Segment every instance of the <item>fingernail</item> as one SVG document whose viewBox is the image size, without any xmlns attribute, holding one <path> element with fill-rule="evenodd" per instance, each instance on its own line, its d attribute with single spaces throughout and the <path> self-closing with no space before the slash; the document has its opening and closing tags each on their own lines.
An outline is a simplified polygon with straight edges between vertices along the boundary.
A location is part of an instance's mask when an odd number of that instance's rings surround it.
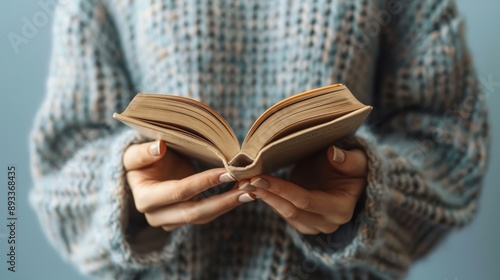
<svg viewBox="0 0 500 280">
<path fill-rule="evenodd" d="M 235 181 L 234 177 L 230 174 L 226 172 L 226 173 L 221 174 L 219 177 L 219 181 L 222 183 L 231 182 Z"/>
<path fill-rule="evenodd" d="M 252 194 L 248 193 L 245 193 L 243 194 L 238 197 L 238 201 L 243 203 L 250 202 L 254 200 L 255 200 L 255 199 Z"/>
<path fill-rule="evenodd" d="M 334 146 L 332 146 L 333 150 L 333 161 L 337 163 L 343 163 L 345 159 L 345 153 L 340 149 Z"/>
<path fill-rule="evenodd" d="M 160 141 L 156 141 L 150 145 L 149 148 L 149 153 L 153 156 L 159 156 L 160 154 Z"/>
<path fill-rule="evenodd" d="M 251 183 L 247 182 L 245 183 L 238 188 L 238 189 L 248 191 L 255 191 L 256 189 L 256 187 L 249 184 Z"/>
<path fill-rule="evenodd" d="M 265 180 L 261 178 L 257 178 L 257 179 L 251 181 L 250 184 L 258 188 L 264 189 L 268 189 L 269 187 L 269 183 Z"/>
</svg>

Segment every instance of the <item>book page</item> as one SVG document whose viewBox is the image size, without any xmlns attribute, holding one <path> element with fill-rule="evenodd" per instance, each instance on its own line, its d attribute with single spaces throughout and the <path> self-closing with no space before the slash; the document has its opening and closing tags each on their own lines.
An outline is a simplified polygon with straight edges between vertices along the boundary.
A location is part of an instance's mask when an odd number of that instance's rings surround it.
<svg viewBox="0 0 500 280">
<path fill-rule="evenodd" d="M 294 104 L 299 103 L 311 98 L 325 94 L 325 93 L 341 91 L 347 88 L 342 84 L 336 84 L 328 86 L 311 90 L 290 96 L 275 104 L 266 110 L 253 124 L 247 133 L 245 141 L 254 134 L 258 127 L 272 115 L 281 110 Z"/>
<path fill-rule="evenodd" d="M 236 178 L 241 179 L 250 178 L 257 175 L 275 170 L 280 167 L 294 162 L 304 157 L 315 153 L 327 148 L 337 140 L 347 136 L 353 134 L 364 121 L 372 110 L 372 107 L 367 106 L 335 120 L 319 125 L 297 132 L 270 144 L 262 149 L 252 164 L 244 167 L 230 166 L 227 167 L 228 171 Z"/>
<path fill-rule="evenodd" d="M 121 121 L 132 128 L 138 131 L 142 134 L 153 139 L 162 139 L 167 143 L 167 147 L 172 149 L 189 158 L 197 159 L 213 167 L 222 167 L 227 165 L 222 152 L 217 149 L 217 148 L 195 138 L 186 136 L 174 130 L 163 129 L 160 127 L 132 118 L 115 113 L 113 117 Z"/>
<path fill-rule="evenodd" d="M 175 127 L 176 131 L 185 131 L 185 136 L 189 137 L 193 136 L 205 139 L 220 150 L 224 154 L 225 158 L 229 158 L 233 157 L 241 150 L 236 136 L 226 120 L 212 108 L 196 100 L 186 97 L 171 95 L 153 94 L 139 93 L 134 98 L 126 109 L 120 116 L 131 118 L 163 128 L 164 133 L 165 132 Z"/>
<path fill-rule="evenodd" d="M 281 102 L 280 109 L 269 109 L 263 114 L 268 116 L 265 118 L 260 118 L 253 126 L 251 130 L 247 135 L 242 145 L 241 152 L 248 154 L 251 158 L 256 158 L 259 151 L 269 144 L 294 133 L 313 126 L 332 121 L 366 106 L 358 101 L 344 85 L 334 85 L 306 92 L 297 95 L 302 98 L 288 98 Z M 283 102 L 290 99 L 290 102 Z"/>
</svg>

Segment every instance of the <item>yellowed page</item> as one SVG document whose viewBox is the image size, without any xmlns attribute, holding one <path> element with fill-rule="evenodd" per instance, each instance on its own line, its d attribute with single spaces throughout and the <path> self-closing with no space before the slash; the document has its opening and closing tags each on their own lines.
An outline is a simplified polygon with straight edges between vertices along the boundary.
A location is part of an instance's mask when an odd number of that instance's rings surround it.
<svg viewBox="0 0 500 280">
<path fill-rule="evenodd" d="M 253 125 L 253 134 L 248 133 L 241 147 L 241 151 L 254 158 L 266 145 L 295 132 L 336 119 L 366 106 L 358 101 L 344 85 L 336 85 L 313 90 L 297 95 L 302 98 L 288 98 L 277 104 L 282 104 L 276 108 L 267 110 L 263 115 L 267 114 L 267 118 L 259 118 L 260 125 Z"/>
<path fill-rule="evenodd" d="M 250 178 L 259 174 L 272 171 L 284 165 L 292 163 L 299 159 L 312 154 L 326 148 L 334 143 L 335 141 L 354 133 L 357 129 L 364 121 L 372 109 L 369 105 L 335 120 L 319 125 L 294 133 L 268 145 L 260 151 L 253 163 L 251 165 L 244 167 L 227 166 L 228 171 L 237 179 L 243 179 Z"/>
<path fill-rule="evenodd" d="M 198 140 L 194 138 L 183 135 L 183 134 L 173 130 L 164 129 L 160 127 L 132 118 L 115 113 L 113 117 L 121 121 L 144 135 L 153 139 L 161 139 L 167 142 L 167 146 L 182 154 L 190 158 L 194 158 L 215 167 L 222 167 L 227 165 L 223 153 L 213 146 L 203 141 Z"/>
<path fill-rule="evenodd" d="M 241 150 L 236 136 L 223 117 L 210 107 L 196 100 L 182 96 L 155 94 L 139 93 L 134 98 L 124 112 L 119 115 L 140 120 L 150 123 L 164 123 L 163 127 L 165 128 L 174 126 L 205 138 L 219 148 L 223 153 L 226 158 L 232 158 Z"/>
<path fill-rule="evenodd" d="M 247 134 L 245 138 L 246 139 L 251 136 L 252 136 L 255 131 L 269 116 L 279 111 L 284 108 L 293 104 L 302 102 L 304 100 L 315 96 L 324 94 L 328 92 L 334 92 L 346 90 L 345 85 L 341 84 L 336 84 L 318 88 L 314 89 L 304 92 L 290 96 L 275 104 L 266 110 L 253 124 Z"/>
</svg>

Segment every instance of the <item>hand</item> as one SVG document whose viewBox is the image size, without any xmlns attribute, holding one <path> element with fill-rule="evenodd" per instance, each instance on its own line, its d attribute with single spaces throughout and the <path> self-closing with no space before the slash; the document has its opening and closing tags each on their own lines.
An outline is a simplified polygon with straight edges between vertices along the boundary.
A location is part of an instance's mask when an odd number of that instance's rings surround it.
<svg viewBox="0 0 500 280">
<path fill-rule="evenodd" d="M 342 150 L 336 147 L 332 147 L 325 152 L 298 163 L 292 171 L 290 181 L 286 181 L 269 175 L 260 175 L 249 180 L 240 182 L 240 189 L 250 191 L 272 208 L 274 212 L 280 216 L 300 232 L 304 234 L 332 233 L 337 230 L 339 226 L 351 220 L 357 201 L 364 191 L 367 181 L 367 158 L 362 150 Z"/>
<path fill-rule="evenodd" d="M 253 197 L 246 192 L 238 189 L 232 190 L 197 201 L 197 195 L 206 190 L 222 183 L 234 181 L 232 177 L 227 174 L 223 168 L 218 168 L 195 174 L 195 170 L 190 163 L 175 153 L 169 150 L 163 141 L 159 140 L 154 142 L 132 145 L 124 152 L 123 162 L 126 172 L 126 177 L 132 192 L 135 206 L 138 212 L 145 214 L 147 222 L 154 227 L 161 227 L 168 232 L 188 224 L 203 224 L 211 221 L 234 208 L 244 202 L 252 201 Z"/>
</svg>

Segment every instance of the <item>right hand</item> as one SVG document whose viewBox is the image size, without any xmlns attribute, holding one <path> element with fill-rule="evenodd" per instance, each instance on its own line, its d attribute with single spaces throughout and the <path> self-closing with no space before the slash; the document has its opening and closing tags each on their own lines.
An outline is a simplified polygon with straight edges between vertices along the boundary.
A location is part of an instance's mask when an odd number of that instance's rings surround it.
<svg viewBox="0 0 500 280">
<path fill-rule="evenodd" d="M 243 190 L 233 189 L 229 191 L 203 199 L 197 200 L 198 194 L 221 183 L 233 181 L 223 168 L 212 169 L 196 174 L 192 165 L 174 152 L 168 151 L 164 141 L 158 140 L 153 142 L 132 145 L 124 152 L 123 162 L 126 172 L 126 177 L 132 192 L 135 207 L 137 211 L 144 214 L 149 224 L 154 227 L 161 227 L 166 231 L 171 231 L 184 225 L 193 224 L 204 224 L 209 222 L 239 205 L 253 200 L 253 195 Z"/>
</svg>

